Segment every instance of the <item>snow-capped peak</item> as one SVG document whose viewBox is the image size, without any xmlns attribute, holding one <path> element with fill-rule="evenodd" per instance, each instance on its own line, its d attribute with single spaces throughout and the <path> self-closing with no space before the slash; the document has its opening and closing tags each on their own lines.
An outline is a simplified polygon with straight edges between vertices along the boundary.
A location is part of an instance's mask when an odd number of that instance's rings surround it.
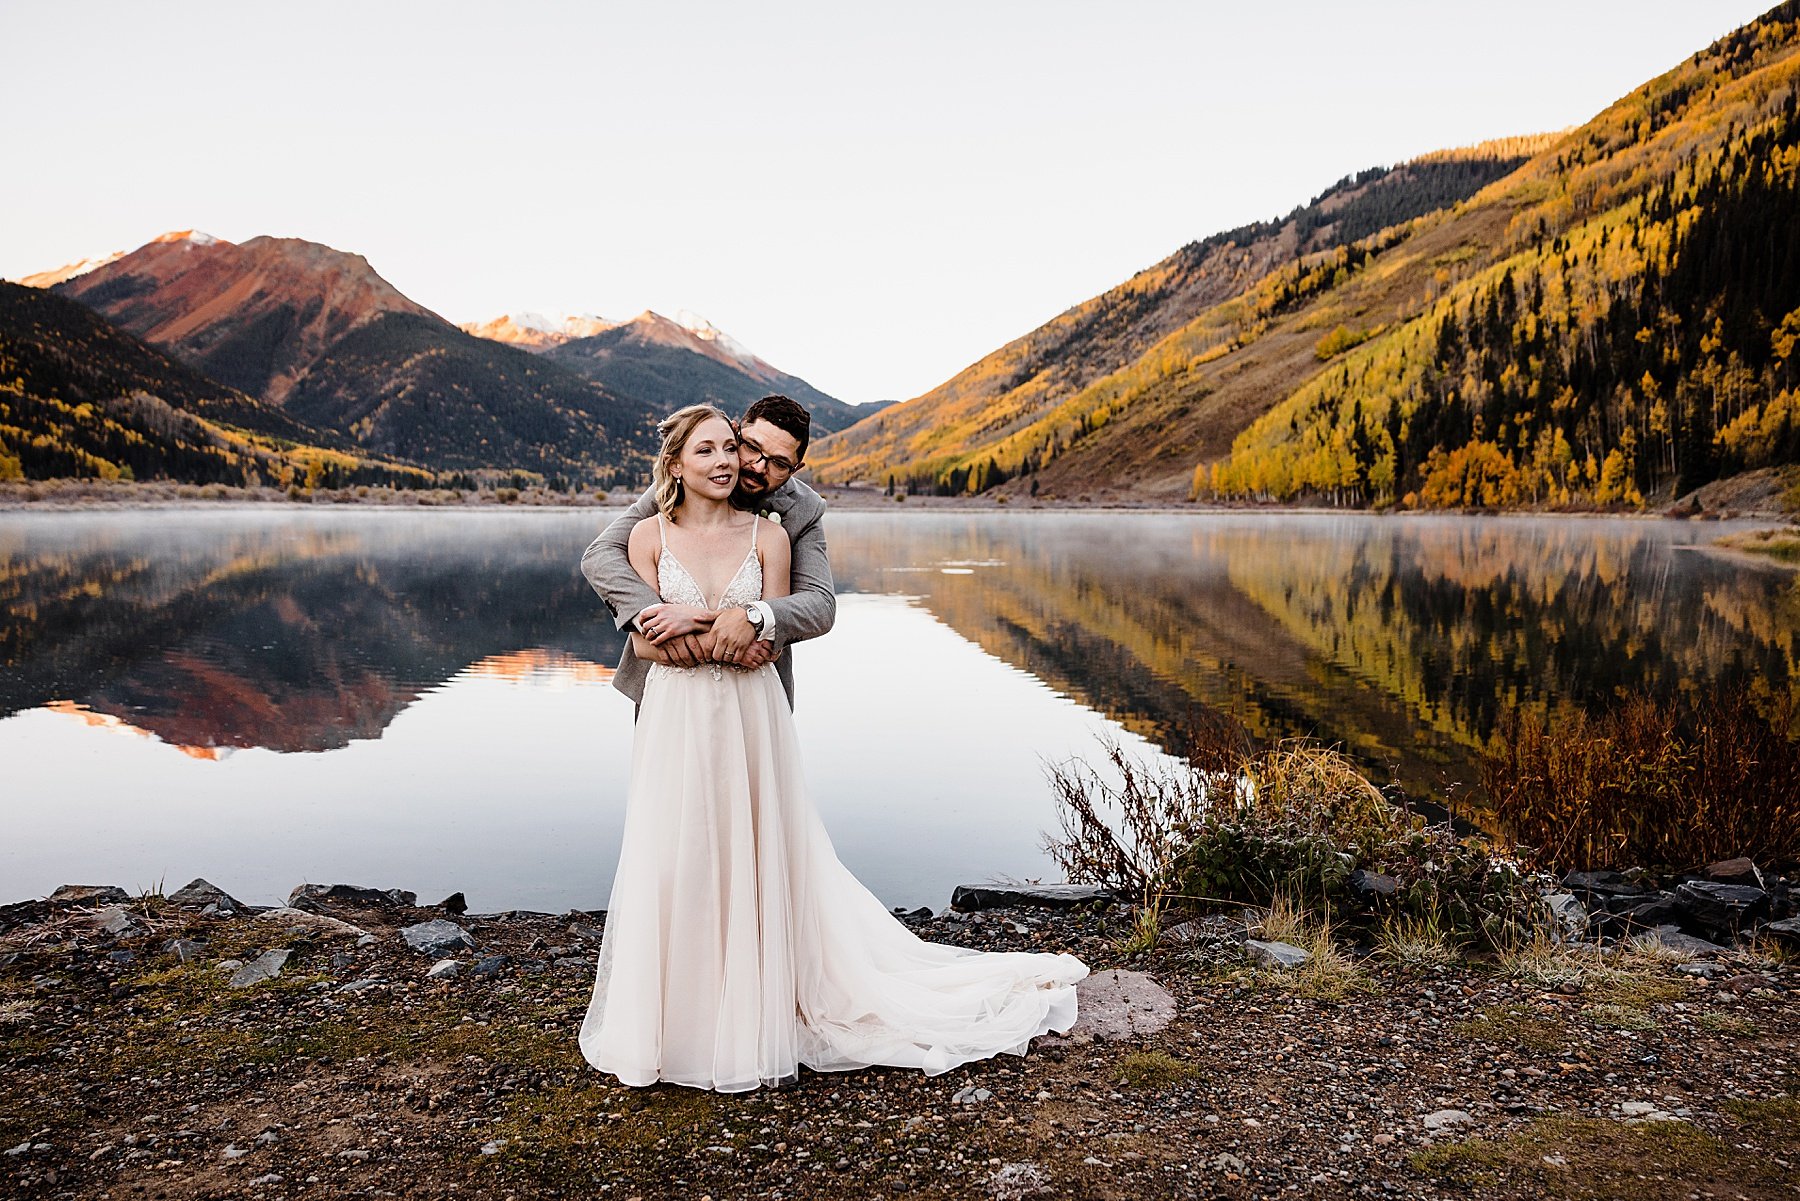
<svg viewBox="0 0 1800 1201">
<path fill-rule="evenodd" d="M 526 310 L 511 312 L 489 321 L 463 323 L 460 328 L 473 335 L 544 351 L 568 341 L 589 337 L 622 324 L 592 313 L 568 314 Z"/>
<path fill-rule="evenodd" d="M 220 239 L 198 230 L 188 229 L 189 230 L 169 231 L 152 240 L 159 243 L 186 242 L 194 245 L 207 246 L 219 243 Z"/>
<path fill-rule="evenodd" d="M 125 252 L 115 251 L 108 255 L 80 260 L 52 270 L 27 275 L 18 281 L 22 285 L 30 287 L 47 288 L 107 265 L 123 257 Z"/>
<path fill-rule="evenodd" d="M 534 311 L 522 311 L 505 314 L 505 319 L 520 328 L 546 333 L 559 333 L 558 323 L 545 315 Z"/>
<path fill-rule="evenodd" d="M 683 309 L 677 312 L 674 319 L 677 323 L 696 337 L 713 345 L 730 356 L 747 364 L 756 362 L 756 356 L 740 343 L 720 330 L 707 319 L 691 311 Z"/>
</svg>

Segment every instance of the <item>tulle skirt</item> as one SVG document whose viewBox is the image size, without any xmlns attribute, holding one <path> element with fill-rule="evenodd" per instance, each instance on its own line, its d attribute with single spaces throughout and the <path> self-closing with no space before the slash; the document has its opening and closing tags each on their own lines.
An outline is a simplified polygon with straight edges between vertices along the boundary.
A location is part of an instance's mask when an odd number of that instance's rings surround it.
<svg viewBox="0 0 1800 1201">
<path fill-rule="evenodd" d="M 985 952 L 921 940 L 842 865 L 805 789 L 796 732 L 783 688 L 773 667 L 746 672 L 660 667 L 652 667 L 637 718 L 621 853 L 604 925 L 595 988 L 578 1039 L 587 1062 L 633 1087 L 664 1081 L 729 1093 L 795 1080 L 800 1064 L 824 1073 L 891 1064 L 935 1075 L 1002 1052 L 1023 1056 L 1033 1036 L 1069 1030 L 1077 1016 L 1076 984 L 1089 967 L 1069 953 Z"/>
</svg>

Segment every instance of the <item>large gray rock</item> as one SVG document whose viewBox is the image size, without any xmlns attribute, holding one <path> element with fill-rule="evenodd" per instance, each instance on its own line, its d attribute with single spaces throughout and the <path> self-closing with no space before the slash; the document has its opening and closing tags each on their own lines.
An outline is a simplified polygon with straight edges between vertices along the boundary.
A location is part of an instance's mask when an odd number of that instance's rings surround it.
<svg viewBox="0 0 1800 1201">
<path fill-rule="evenodd" d="M 163 947 L 163 951 L 175 953 L 179 962 L 184 964 L 196 960 L 205 954 L 207 943 L 202 940 L 179 938 L 167 941 Z"/>
<path fill-rule="evenodd" d="M 1677 895 L 1693 921 L 1710 930 L 1723 933 L 1736 933 L 1769 911 L 1769 896 L 1764 890 L 1751 886 L 1725 884 L 1706 881 L 1687 881 L 1678 886 Z"/>
<path fill-rule="evenodd" d="M 477 944 L 469 932 L 456 924 L 443 919 L 434 920 L 403 928 L 400 933 L 408 945 L 418 952 L 442 957 L 459 948 L 472 948 Z"/>
<path fill-rule="evenodd" d="M 1630 896 L 1643 895 L 1651 891 L 1647 886 L 1626 879 L 1622 873 L 1615 871 L 1594 871 L 1590 872 L 1572 872 L 1565 876 L 1561 882 L 1563 887 L 1591 902 L 1597 897 L 1626 895 Z"/>
<path fill-rule="evenodd" d="M 144 933 L 146 929 L 143 921 L 119 904 L 102 909 L 94 914 L 92 919 L 98 928 L 117 937 L 130 937 Z"/>
<path fill-rule="evenodd" d="M 1092 973 L 1077 983 L 1077 1020 L 1066 1036 L 1072 1041 L 1083 1042 L 1093 1039 L 1112 1041 L 1143 1038 L 1168 1026 L 1175 1016 L 1175 1000 L 1168 990 L 1144 973 L 1120 969 L 1106 969 Z"/>
<path fill-rule="evenodd" d="M 229 988 L 249 987 L 278 976 L 291 952 L 286 949 L 273 949 L 265 952 L 237 969 L 229 980 Z"/>
<path fill-rule="evenodd" d="M 46 902 L 33 899 L 0 905 L 0 933 L 18 926 L 35 923 L 44 919 L 49 914 L 49 907 Z"/>
<path fill-rule="evenodd" d="M 1794 917 L 1772 922 L 1761 929 L 1792 945 L 1800 946 L 1800 917 Z"/>
<path fill-rule="evenodd" d="M 280 923 L 285 930 L 357 937 L 367 935 L 367 931 L 352 924 L 330 916 L 288 906 L 263 911 L 253 916 L 255 921 Z"/>
<path fill-rule="evenodd" d="M 1591 918 L 1591 928 L 1598 933 L 1613 934 L 1633 930 L 1646 930 L 1677 922 L 1686 916 L 1686 906 L 1673 894 L 1659 893 L 1641 897 L 1607 897 L 1602 903 L 1604 908 L 1595 911 Z"/>
<path fill-rule="evenodd" d="M 336 902 L 385 908 L 416 907 L 416 894 L 410 891 L 395 889 L 382 890 L 347 884 L 303 884 L 292 891 L 288 899 L 290 907 L 321 902 Z"/>
<path fill-rule="evenodd" d="M 1642 946 L 1653 948 L 1658 945 L 1667 950 L 1689 954 L 1699 957 L 1707 957 L 1724 953 L 1727 948 L 1698 937 L 1686 934 L 1673 925 L 1665 925 L 1633 937 L 1632 941 Z"/>
<path fill-rule="evenodd" d="M 1564 892 L 1545 895 L 1545 904 L 1557 922 L 1564 935 L 1579 935 L 1589 928 L 1589 913 L 1582 901 L 1572 893 Z"/>
<path fill-rule="evenodd" d="M 75 906 L 94 907 L 126 903 L 133 899 L 123 889 L 116 886 L 65 885 L 59 887 L 45 899 L 48 904 L 58 906 Z"/>
<path fill-rule="evenodd" d="M 1764 888 L 1765 884 L 1762 874 L 1751 859 L 1744 856 L 1709 864 L 1703 872 L 1707 880 L 1718 883 Z"/>
<path fill-rule="evenodd" d="M 955 887 L 951 901 L 951 908 L 965 912 L 1011 906 L 1031 906 L 1051 908 L 1071 908 L 1078 905 L 1092 903 L 1107 905 L 1114 900 L 1113 892 L 1100 886 L 1064 883 L 1045 885 L 967 885 Z"/>
<path fill-rule="evenodd" d="M 1245 944 L 1246 952 L 1252 960 L 1262 965 L 1283 969 L 1301 967 L 1312 959 L 1311 953 L 1301 948 L 1283 942 L 1248 939 Z"/>
<path fill-rule="evenodd" d="M 1358 868 L 1349 878 L 1350 887 L 1358 898 L 1366 903 L 1372 903 L 1392 898 L 1397 894 L 1398 882 L 1395 877 Z"/>
<path fill-rule="evenodd" d="M 168 896 L 166 900 L 184 907 L 203 908 L 209 905 L 217 906 L 217 912 L 232 914 L 244 908 L 242 903 L 221 889 L 202 878 L 197 878 Z"/>
</svg>

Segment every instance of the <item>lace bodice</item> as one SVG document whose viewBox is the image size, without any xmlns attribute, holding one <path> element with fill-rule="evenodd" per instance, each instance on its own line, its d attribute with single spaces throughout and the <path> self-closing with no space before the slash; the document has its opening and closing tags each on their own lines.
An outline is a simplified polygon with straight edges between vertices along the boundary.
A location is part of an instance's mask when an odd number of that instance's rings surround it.
<svg viewBox="0 0 1800 1201">
<path fill-rule="evenodd" d="M 761 598 L 764 584 L 761 561 L 756 552 L 756 541 L 761 521 L 753 522 L 750 548 L 715 605 L 706 596 L 695 578 L 668 547 L 663 519 L 659 513 L 659 531 L 663 535 L 657 563 L 659 594 L 664 602 L 691 605 L 702 608 L 722 608 L 743 605 Z M 729 664 L 710 663 L 702 667 L 685 668 L 660 663 L 650 666 L 648 677 L 677 673 L 690 674 L 707 669 L 714 679 L 721 679 L 724 669 L 739 673 L 757 670 Z"/>
<path fill-rule="evenodd" d="M 756 540 L 760 522 L 753 522 L 750 546 L 736 573 L 727 584 L 716 605 L 711 604 L 695 578 L 668 547 L 665 529 L 659 554 L 657 572 L 660 596 L 665 602 L 685 604 L 703 608 L 723 608 L 746 604 L 761 598 L 764 584 L 761 563 L 756 553 Z"/>
</svg>

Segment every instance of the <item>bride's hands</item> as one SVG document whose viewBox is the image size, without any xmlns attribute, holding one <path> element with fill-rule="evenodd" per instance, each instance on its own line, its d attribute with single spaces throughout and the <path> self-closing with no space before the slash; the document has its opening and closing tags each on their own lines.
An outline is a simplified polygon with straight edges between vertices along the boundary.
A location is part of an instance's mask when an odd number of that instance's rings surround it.
<svg viewBox="0 0 1800 1201">
<path fill-rule="evenodd" d="M 717 611 L 687 605 L 665 602 L 649 606 L 640 612 L 637 623 L 640 629 L 653 644 L 661 645 L 671 639 L 702 633 L 710 629 L 717 615 Z"/>
</svg>

